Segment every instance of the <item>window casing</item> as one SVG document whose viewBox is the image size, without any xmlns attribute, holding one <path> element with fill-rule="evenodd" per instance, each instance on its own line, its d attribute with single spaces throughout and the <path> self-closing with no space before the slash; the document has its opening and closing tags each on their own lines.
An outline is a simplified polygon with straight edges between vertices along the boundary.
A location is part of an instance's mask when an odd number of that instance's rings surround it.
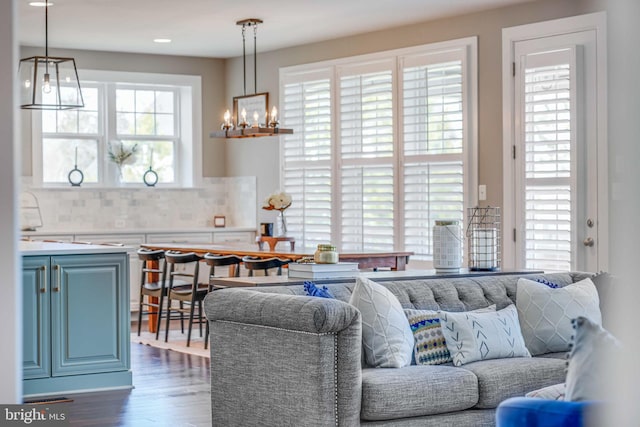
<svg viewBox="0 0 640 427">
<path fill-rule="evenodd" d="M 90 71 L 85 71 L 81 75 L 85 108 L 78 110 L 33 112 L 33 160 L 34 184 L 46 186 L 68 186 L 67 174 L 75 165 L 84 172 L 83 186 L 144 186 L 143 175 L 151 165 L 159 177 L 158 186 L 187 187 L 197 185 L 202 173 L 200 158 L 201 148 L 201 134 L 200 77 Z M 136 146 L 135 155 L 120 168 L 109 159 L 109 150 L 130 149 Z"/>
<path fill-rule="evenodd" d="M 287 215 L 290 232 L 307 247 L 330 241 L 343 251 L 407 250 L 415 252 L 414 260 L 430 260 L 432 256 L 432 228 L 436 219 L 464 219 L 465 208 L 476 204 L 476 38 L 453 41 L 281 70 L 282 122 L 295 133 L 282 138 L 282 187 L 293 196 L 294 202 Z"/>
</svg>

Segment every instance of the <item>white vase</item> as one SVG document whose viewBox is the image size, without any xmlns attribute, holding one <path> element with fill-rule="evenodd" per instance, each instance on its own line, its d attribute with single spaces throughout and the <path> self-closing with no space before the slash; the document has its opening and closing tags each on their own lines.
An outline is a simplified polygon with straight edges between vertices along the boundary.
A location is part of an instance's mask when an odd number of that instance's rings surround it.
<svg viewBox="0 0 640 427">
<path fill-rule="evenodd" d="M 433 266 L 437 273 L 443 273 L 458 272 L 462 265 L 462 245 L 461 230 L 458 221 L 454 220 L 445 221 L 441 220 L 436 220 L 433 229 Z"/>
</svg>

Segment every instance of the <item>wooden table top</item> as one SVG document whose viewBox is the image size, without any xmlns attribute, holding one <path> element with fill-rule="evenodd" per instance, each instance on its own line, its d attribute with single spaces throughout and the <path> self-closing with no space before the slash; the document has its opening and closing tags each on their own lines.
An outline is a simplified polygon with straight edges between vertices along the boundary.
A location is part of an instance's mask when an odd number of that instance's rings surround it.
<svg viewBox="0 0 640 427">
<path fill-rule="evenodd" d="M 146 243 L 139 245 L 144 248 L 156 250 L 172 250 L 184 252 L 193 252 L 198 254 L 213 253 L 227 255 L 248 256 L 264 258 L 273 257 L 289 259 L 294 261 L 304 257 L 312 257 L 316 248 L 296 247 L 293 252 L 287 244 L 275 250 L 259 250 L 258 245 L 236 244 L 229 243 L 225 244 L 201 244 L 179 243 Z M 387 267 L 398 270 L 404 270 L 409 258 L 414 252 L 400 251 L 379 252 L 371 251 L 365 252 L 341 252 L 339 257 L 340 261 L 347 261 L 358 262 L 361 268 L 372 268 Z"/>
</svg>

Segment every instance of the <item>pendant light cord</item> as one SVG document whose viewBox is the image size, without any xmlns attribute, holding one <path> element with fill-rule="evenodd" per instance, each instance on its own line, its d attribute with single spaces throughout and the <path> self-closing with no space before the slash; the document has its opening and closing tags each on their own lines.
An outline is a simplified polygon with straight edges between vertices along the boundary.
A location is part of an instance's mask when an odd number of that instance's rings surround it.
<svg viewBox="0 0 640 427">
<path fill-rule="evenodd" d="M 47 0 L 45 2 L 45 59 L 46 57 L 45 66 L 45 71 L 48 75 L 48 21 L 48 13 L 49 1 Z"/>
<path fill-rule="evenodd" d="M 255 23 L 254 26 L 254 94 L 257 94 L 257 23 Z"/>
<path fill-rule="evenodd" d="M 244 86 L 243 89 L 243 93 L 246 97 L 246 44 L 245 31 L 246 27 L 244 23 L 242 26 L 243 53 L 243 82 Z"/>
</svg>

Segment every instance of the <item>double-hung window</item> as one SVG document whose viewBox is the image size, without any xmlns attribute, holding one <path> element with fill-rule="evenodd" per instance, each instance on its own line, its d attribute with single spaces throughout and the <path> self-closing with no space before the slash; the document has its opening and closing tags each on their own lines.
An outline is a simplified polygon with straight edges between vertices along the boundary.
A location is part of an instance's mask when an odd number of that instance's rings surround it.
<svg viewBox="0 0 640 427">
<path fill-rule="evenodd" d="M 141 87 L 126 85 L 117 85 L 115 89 L 115 132 L 116 138 L 125 148 L 130 150 L 135 146 L 138 154 L 135 161 L 122 167 L 122 181 L 130 183 L 141 182 L 144 174 L 150 166 L 158 175 L 158 183 L 173 183 L 175 178 L 176 160 L 180 141 L 177 122 L 177 104 L 180 93 L 174 88 Z"/>
<path fill-rule="evenodd" d="M 91 78 L 82 78 L 82 89 L 85 107 L 77 110 L 51 111 L 38 112 L 34 114 L 33 133 L 34 182 L 47 186 L 68 185 L 68 173 L 75 167 L 81 170 L 84 176 L 83 186 L 110 186 L 115 185 L 144 186 L 143 176 L 151 167 L 158 176 L 158 185 L 173 186 L 193 186 L 197 181 L 201 172 L 200 160 L 201 140 L 199 128 L 201 119 L 200 102 L 200 78 L 192 76 L 177 76 L 134 73 L 85 72 Z M 125 162 L 119 165 L 113 161 L 113 154 L 124 152 L 134 152 Z"/>
<path fill-rule="evenodd" d="M 281 70 L 282 119 L 286 126 L 294 129 L 294 134 L 283 137 L 283 188 L 292 195 L 294 202 L 288 213 L 289 231 L 306 246 L 332 241 L 343 251 L 407 250 L 415 253 L 414 260 L 430 260 L 432 256 L 432 229 L 436 219 L 464 220 L 465 207 L 475 206 L 476 84 L 476 39 L 465 39 Z"/>
<path fill-rule="evenodd" d="M 104 86 L 97 84 L 88 83 L 83 85 L 82 90 L 85 107 L 79 110 L 44 110 L 41 114 L 41 129 L 42 135 L 41 150 L 33 150 L 41 152 L 42 182 L 50 184 L 68 184 L 68 171 L 81 164 L 85 183 L 95 184 L 99 182 L 100 174 L 99 162 L 101 145 L 104 138 L 104 123 L 103 110 Z"/>
</svg>

